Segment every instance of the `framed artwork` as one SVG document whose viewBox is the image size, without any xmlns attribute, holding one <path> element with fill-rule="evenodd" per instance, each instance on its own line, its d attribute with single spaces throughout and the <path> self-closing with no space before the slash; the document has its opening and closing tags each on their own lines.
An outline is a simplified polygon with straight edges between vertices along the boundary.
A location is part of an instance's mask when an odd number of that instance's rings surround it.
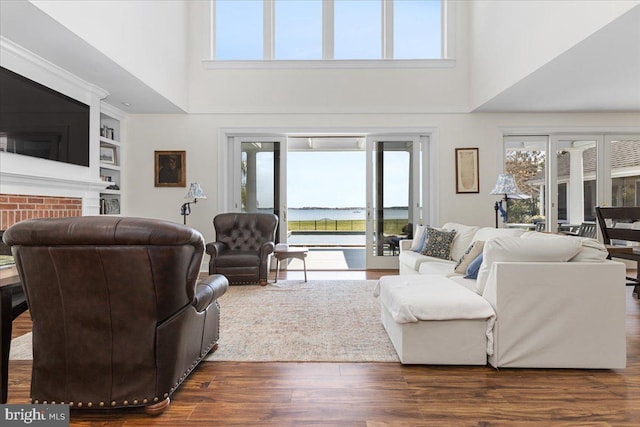
<svg viewBox="0 0 640 427">
<path fill-rule="evenodd" d="M 456 193 L 479 193 L 479 148 L 455 148 L 456 168 Z"/>
<path fill-rule="evenodd" d="M 155 151 L 155 164 L 154 181 L 155 187 L 186 187 L 186 151 Z"/>
<path fill-rule="evenodd" d="M 104 213 L 107 214 L 120 214 L 120 207 L 119 200 L 115 198 L 111 198 L 109 199 L 105 199 L 104 202 L 105 203 L 104 208 Z"/>
<path fill-rule="evenodd" d="M 101 146 L 100 149 L 100 162 L 103 163 L 111 164 L 116 165 L 117 163 L 116 155 L 116 151 L 115 147 L 105 146 Z"/>
</svg>

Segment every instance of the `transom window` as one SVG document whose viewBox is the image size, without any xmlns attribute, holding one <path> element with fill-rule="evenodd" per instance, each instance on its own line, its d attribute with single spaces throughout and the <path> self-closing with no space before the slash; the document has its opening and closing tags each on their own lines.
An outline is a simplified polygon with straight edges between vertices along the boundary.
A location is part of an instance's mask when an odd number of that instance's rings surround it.
<svg viewBox="0 0 640 427">
<path fill-rule="evenodd" d="M 284 60 L 370 60 L 391 59 L 414 60 L 444 59 L 443 4 L 446 0 L 211 0 L 210 59 L 219 61 Z"/>
</svg>

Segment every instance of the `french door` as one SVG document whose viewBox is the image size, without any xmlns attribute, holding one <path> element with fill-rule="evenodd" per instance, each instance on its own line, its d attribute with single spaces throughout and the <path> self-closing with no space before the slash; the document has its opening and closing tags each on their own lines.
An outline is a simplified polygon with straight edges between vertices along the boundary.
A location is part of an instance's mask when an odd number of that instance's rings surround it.
<svg viewBox="0 0 640 427">
<path fill-rule="evenodd" d="M 582 222 L 595 222 L 595 206 L 633 206 L 640 203 L 640 161 L 636 153 L 640 153 L 640 135 L 634 134 L 627 135 L 594 133 L 582 134 L 559 133 L 546 135 L 505 135 L 505 170 L 515 175 L 522 192 L 531 198 L 524 200 L 509 200 L 509 222 L 526 222 L 544 221 L 546 230 L 555 232 L 577 229 Z"/>
<path fill-rule="evenodd" d="M 421 144 L 419 136 L 395 136 L 380 135 L 366 137 L 366 174 L 367 178 L 366 219 L 366 269 L 398 269 L 399 240 L 411 232 L 414 226 L 422 223 L 421 212 Z"/>
<path fill-rule="evenodd" d="M 231 145 L 230 158 L 233 189 L 230 193 L 234 210 L 238 212 L 258 212 L 273 213 L 279 217 L 278 234 L 278 242 L 287 242 L 287 214 L 286 171 L 287 150 L 286 137 L 261 137 L 235 136 Z"/>
</svg>

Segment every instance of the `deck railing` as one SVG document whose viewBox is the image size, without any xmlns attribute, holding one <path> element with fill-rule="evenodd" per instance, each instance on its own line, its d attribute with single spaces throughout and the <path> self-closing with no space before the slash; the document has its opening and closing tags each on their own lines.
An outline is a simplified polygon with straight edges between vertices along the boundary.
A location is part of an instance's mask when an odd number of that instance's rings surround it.
<svg viewBox="0 0 640 427">
<path fill-rule="evenodd" d="M 288 231 L 297 232 L 333 231 L 339 232 L 366 231 L 366 222 L 364 219 L 360 220 L 336 220 L 325 218 L 324 219 L 312 220 L 288 221 Z M 402 228 L 407 225 L 407 219 L 385 219 L 383 230 L 385 234 L 402 234 Z"/>
</svg>

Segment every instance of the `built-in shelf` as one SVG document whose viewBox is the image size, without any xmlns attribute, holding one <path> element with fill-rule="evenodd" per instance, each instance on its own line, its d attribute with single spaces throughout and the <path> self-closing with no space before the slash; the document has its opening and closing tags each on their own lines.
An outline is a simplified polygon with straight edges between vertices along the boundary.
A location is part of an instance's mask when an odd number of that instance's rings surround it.
<svg viewBox="0 0 640 427">
<path fill-rule="evenodd" d="M 99 140 L 100 146 L 100 178 L 107 186 L 116 184 L 120 190 L 104 189 L 100 191 L 100 214 L 115 215 L 122 213 L 121 198 L 122 170 L 123 152 L 122 148 L 123 142 L 121 124 L 124 114 L 106 104 L 102 104 L 102 110 L 100 116 L 100 136 Z"/>
</svg>

